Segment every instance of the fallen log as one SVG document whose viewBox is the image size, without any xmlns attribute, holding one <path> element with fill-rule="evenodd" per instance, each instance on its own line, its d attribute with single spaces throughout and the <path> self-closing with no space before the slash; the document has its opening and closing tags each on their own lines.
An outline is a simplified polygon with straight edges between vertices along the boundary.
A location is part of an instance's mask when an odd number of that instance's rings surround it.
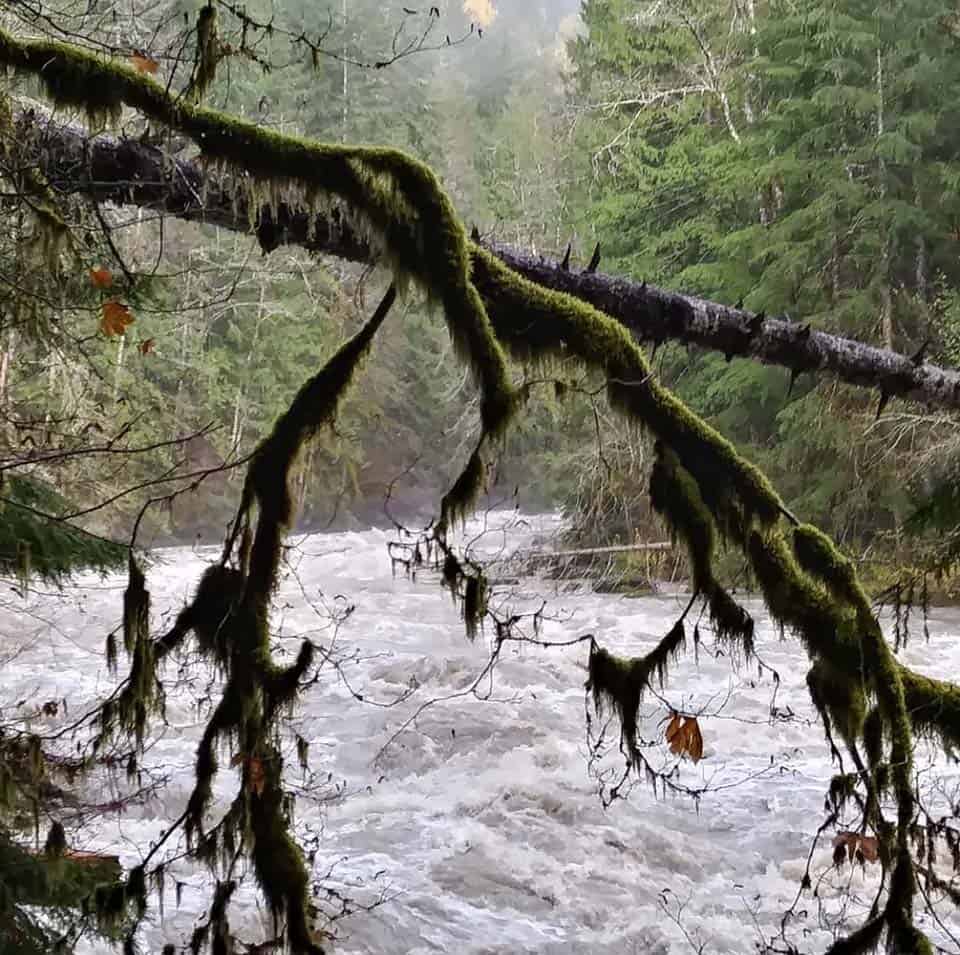
<svg viewBox="0 0 960 955">
<path fill-rule="evenodd" d="M 486 248 L 524 277 L 543 286 L 584 300 L 622 323 L 641 342 L 677 341 L 732 357 L 743 357 L 788 369 L 793 377 L 802 373 L 831 374 L 847 384 L 877 389 L 882 407 L 892 396 L 950 410 L 960 410 L 960 372 L 927 363 L 921 351 L 911 357 L 820 331 L 782 317 L 771 317 L 588 269 L 576 271 L 563 262 L 537 257 L 497 243 L 475 241 L 474 248 Z M 6 156 L 7 164 L 39 166 L 55 193 L 66 196 L 84 196 L 102 202 L 153 209 L 186 220 L 255 234 L 265 252 L 287 243 L 354 262 L 370 262 L 376 257 L 370 244 L 337 210 L 321 215 L 283 203 L 250 209 L 243 181 L 205 169 L 200 162 L 175 155 L 153 143 L 108 135 L 91 135 L 80 127 L 55 121 L 40 109 L 21 110 L 16 123 L 15 156 Z"/>
<path fill-rule="evenodd" d="M 635 552 L 666 551 L 672 549 L 674 545 L 669 542 L 650 542 L 625 545 L 615 545 L 565 550 L 520 552 L 512 556 L 514 559 L 527 560 L 544 559 L 548 560 L 558 558 L 569 557 L 589 556 Z"/>
</svg>

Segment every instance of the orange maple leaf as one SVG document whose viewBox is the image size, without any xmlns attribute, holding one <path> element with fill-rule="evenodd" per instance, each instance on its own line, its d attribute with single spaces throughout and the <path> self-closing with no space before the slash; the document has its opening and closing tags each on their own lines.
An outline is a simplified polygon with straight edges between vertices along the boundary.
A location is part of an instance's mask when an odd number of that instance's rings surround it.
<svg viewBox="0 0 960 955">
<path fill-rule="evenodd" d="M 102 304 L 102 313 L 100 323 L 100 329 L 103 334 L 108 337 L 125 334 L 126 328 L 135 321 L 127 305 L 115 300 L 109 300 Z"/>
<path fill-rule="evenodd" d="M 98 289 L 107 289 L 112 287 L 113 281 L 112 273 L 106 268 L 102 267 L 98 267 L 90 270 L 90 279 L 93 286 Z"/>
<path fill-rule="evenodd" d="M 138 72 L 154 75 L 158 72 L 159 64 L 155 59 L 140 51 L 136 51 L 130 57 L 131 63 Z"/>
</svg>

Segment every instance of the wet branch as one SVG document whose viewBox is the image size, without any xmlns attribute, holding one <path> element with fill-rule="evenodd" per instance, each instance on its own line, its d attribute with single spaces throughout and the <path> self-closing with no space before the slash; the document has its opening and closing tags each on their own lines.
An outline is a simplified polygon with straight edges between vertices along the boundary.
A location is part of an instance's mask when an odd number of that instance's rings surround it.
<svg viewBox="0 0 960 955">
<path fill-rule="evenodd" d="M 792 378 L 802 373 L 831 374 L 847 384 L 878 390 L 882 408 L 892 396 L 936 407 L 960 410 L 960 372 L 926 363 L 921 354 L 910 357 L 823 332 L 795 322 L 668 291 L 650 285 L 590 270 L 573 271 L 569 265 L 490 242 L 482 244 L 513 270 L 541 286 L 575 296 L 620 321 L 639 341 L 656 344 L 674 340 L 733 357 L 747 358 L 790 370 Z M 39 164 L 56 195 L 83 196 L 119 205 L 134 205 L 190 220 L 246 233 L 252 221 L 260 244 L 266 252 L 284 244 L 298 244 L 310 250 L 357 262 L 370 262 L 375 256 L 367 240 L 336 212 L 318 216 L 284 204 L 252 214 L 242 191 L 232 177 L 221 177 L 193 161 L 177 158 L 151 143 L 102 135 L 93 137 L 79 127 L 58 123 L 38 110 L 26 110 L 17 117 L 19 163 Z M 481 275 L 474 276 L 479 292 L 485 294 Z"/>
</svg>

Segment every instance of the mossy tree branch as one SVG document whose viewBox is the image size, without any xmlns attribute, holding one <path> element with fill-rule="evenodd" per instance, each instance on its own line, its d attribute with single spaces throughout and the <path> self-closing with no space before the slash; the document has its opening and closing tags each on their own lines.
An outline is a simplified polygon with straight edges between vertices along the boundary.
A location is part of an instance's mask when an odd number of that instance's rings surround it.
<svg viewBox="0 0 960 955">
<path fill-rule="evenodd" d="M 658 508 L 697 560 L 698 583 L 708 600 L 718 599 L 711 565 L 712 541 L 721 536 L 745 553 L 773 618 L 798 633 L 813 663 L 820 703 L 854 749 L 864 741 L 875 766 L 886 761 L 898 818 L 894 831 L 878 831 L 890 880 L 880 928 L 898 952 L 926 955 L 931 945 L 912 922 L 916 879 L 907 839 L 914 817 L 911 691 L 923 710 L 921 728 L 946 719 L 945 739 L 956 736 L 953 688 L 912 680 L 896 662 L 849 563 L 826 536 L 795 521 L 763 474 L 657 381 L 629 330 L 588 304 L 523 279 L 492 254 L 469 243 L 445 193 L 427 168 L 394 150 L 322 144 L 276 134 L 173 97 L 151 79 L 61 44 L 19 40 L 0 30 L 0 63 L 39 75 L 54 103 L 81 107 L 98 121 L 128 106 L 193 138 L 206 157 L 246 173 L 273 209 L 281 198 L 312 213 L 321 195 L 335 196 L 366 226 L 396 272 L 417 281 L 442 306 L 459 355 L 474 371 L 481 387 L 484 436 L 493 436 L 507 428 L 518 405 L 507 373 L 506 354 L 524 362 L 571 356 L 605 377 L 608 400 L 617 411 L 643 425 L 660 443 L 661 471 L 654 491 Z M 292 695 L 298 682 L 272 664 L 268 642 L 268 613 L 283 536 L 293 514 L 286 479 L 299 446 L 330 415 L 375 329 L 349 343 L 299 394 L 251 464 L 236 529 L 224 554 L 224 564 L 257 521 L 249 553 L 240 546 L 240 600 L 213 629 L 212 643 L 228 680 L 197 755 L 197 787 L 188 811 L 190 828 L 199 831 L 216 767 L 215 741 L 230 735 L 245 760 L 244 790 L 253 792 L 247 812 L 254 869 L 273 910 L 287 916 L 287 937 L 293 952 L 315 952 L 305 924 L 304 869 L 281 815 L 280 756 L 268 733 L 273 707 L 271 688 L 283 685 Z M 660 675 L 683 640 L 672 631 L 661 654 L 641 664 L 617 663 L 601 651 L 591 653 L 591 682 L 598 697 L 614 703 L 627 729 L 646 680 Z M 440 535 L 470 504 L 484 477 L 478 451 L 444 503 Z M 871 925 L 848 938 L 842 951 L 861 952 L 876 941 L 879 929 Z M 734 626 L 711 604 L 715 622 L 745 643 L 747 626 Z M 869 701 L 877 713 L 865 740 L 863 714 Z M 138 592 L 139 578 L 132 568 L 130 593 Z M 309 667 L 309 651 L 293 667 Z M 135 620 L 136 600 L 124 611 Z M 929 706 L 940 692 L 942 707 Z M 145 639 L 139 626 L 133 643 Z"/>
<path fill-rule="evenodd" d="M 816 330 L 784 318 L 770 317 L 599 272 L 564 268 L 561 263 L 493 242 L 471 243 L 471 255 L 484 248 L 520 275 L 543 287 L 579 298 L 619 321 L 642 343 L 680 342 L 729 356 L 745 358 L 785 368 L 792 374 L 832 375 L 847 384 L 948 410 L 960 410 L 960 373 L 916 358 Z M 16 137 L 22 165 L 36 162 L 58 195 L 86 195 L 103 202 L 154 209 L 187 220 L 246 232 L 253 228 L 266 251 L 288 243 L 351 261 L 373 262 L 379 251 L 336 210 L 314 211 L 283 201 L 258 206 L 234 179 L 140 141 L 86 133 L 82 128 L 55 121 L 35 110 L 23 110 L 16 117 Z M 485 293 L 483 282 L 474 280 L 482 297 Z"/>
</svg>

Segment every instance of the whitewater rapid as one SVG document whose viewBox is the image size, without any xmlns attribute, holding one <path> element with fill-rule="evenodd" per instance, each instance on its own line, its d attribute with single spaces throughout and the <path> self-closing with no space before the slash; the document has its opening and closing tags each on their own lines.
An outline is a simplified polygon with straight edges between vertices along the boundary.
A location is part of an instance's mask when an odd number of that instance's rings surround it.
<svg viewBox="0 0 960 955">
<path fill-rule="evenodd" d="M 705 790 L 698 800 L 656 793 L 644 782 L 605 809 L 588 766 L 584 688 L 587 647 L 506 646 L 491 680 L 464 696 L 488 661 L 490 641 L 468 642 L 456 609 L 433 575 L 394 576 L 387 544 L 396 536 L 375 530 L 298 538 L 277 602 L 278 651 L 292 655 L 304 635 L 333 650 L 337 665 L 323 667 L 290 723 L 309 744 L 309 791 L 297 795 L 297 830 L 314 853 L 319 902 L 329 911 L 340 894 L 360 902 L 360 910 L 336 923 L 335 955 L 451 952 L 460 955 L 592 953 L 668 955 L 755 952 L 774 937 L 799 888 L 833 768 L 805 688 L 806 661 L 797 641 L 773 628 L 756 603 L 758 650 L 767 670 L 715 655 L 707 633 L 697 661 L 692 652 L 677 664 L 661 697 L 646 700 L 639 733 L 646 742 L 660 740 L 668 705 L 701 715 L 705 759 L 681 764 L 677 783 Z M 4 601 L 2 667 L 4 701 L 68 700 L 72 716 L 114 687 L 103 657 L 104 638 L 120 619 L 124 579 L 84 577 L 62 595 L 40 591 Z M 183 808 L 191 786 L 193 749 L 217 688 L 207 673 L 177 682 L 177 661 L 170 661 L 167 723 L 151 739 L 142 767 L 170 777 L 159 792 L 114 814 L 92 819 L 69 832 L 72 846 L 117 854 L 133 866 Z M 549 581 L 526 579 L 499 587 L 494 599 L 527 611 L 547 601 L 540 640 L 561 641 L 592 633 L 602 645 L 623 654 L 644 653 L 668 630 L 685 605 L 683 594 L 641 599 L 567 591 Z M 813 853 L 812 873 L 819 897 L 806 893 L 788 927 L 800 952 L 824 952 L 843 913 L 858 919 L 872 900 L 877 878 L 873 868 L 830 870 L 832 829 Z M 155 901 L 140 939 L 143 951 L 158 952 L 166 941 L 182 946 L 209 901 L 210 876 L 182 862 L 174 862 L 169 877 L 183 883 L 178 906 L 169 881 L 162 916 Z M 158 552 L 148 574 L 157 633 L 184 603 L 213 551 L 179 549 Z M 928 643 L 918 632 L 900 656 L 929 675 L 960 679 L 960 611 L 933 610 Z M 525 546 L 557 524 L 552 517 L 511 522 L 501 515 L 475 545 L 488 553 Z M 956 799 L 960 774 L 918 745 L 916 765 L 932 809 Z M 235 899 L 232 923 L 241 940 L 260 941 L 271 933 L 249 876 Z M 238 774 L 224 758 L 215 795 L 221 809 L 235 792 Z M 656 742 L 644 749 L 654 766 L 670 769 L 678 760 Z M 288 763 L 291 787 L 304 787 L 291 740 Z M 87 797 L 102 803 L 125 791 L 119 782 Z M 922 922 L 948 951 L 956 951 L 942 927 Z M 771 669 L 781 676 L 775 698 Z"/>
</svg>

